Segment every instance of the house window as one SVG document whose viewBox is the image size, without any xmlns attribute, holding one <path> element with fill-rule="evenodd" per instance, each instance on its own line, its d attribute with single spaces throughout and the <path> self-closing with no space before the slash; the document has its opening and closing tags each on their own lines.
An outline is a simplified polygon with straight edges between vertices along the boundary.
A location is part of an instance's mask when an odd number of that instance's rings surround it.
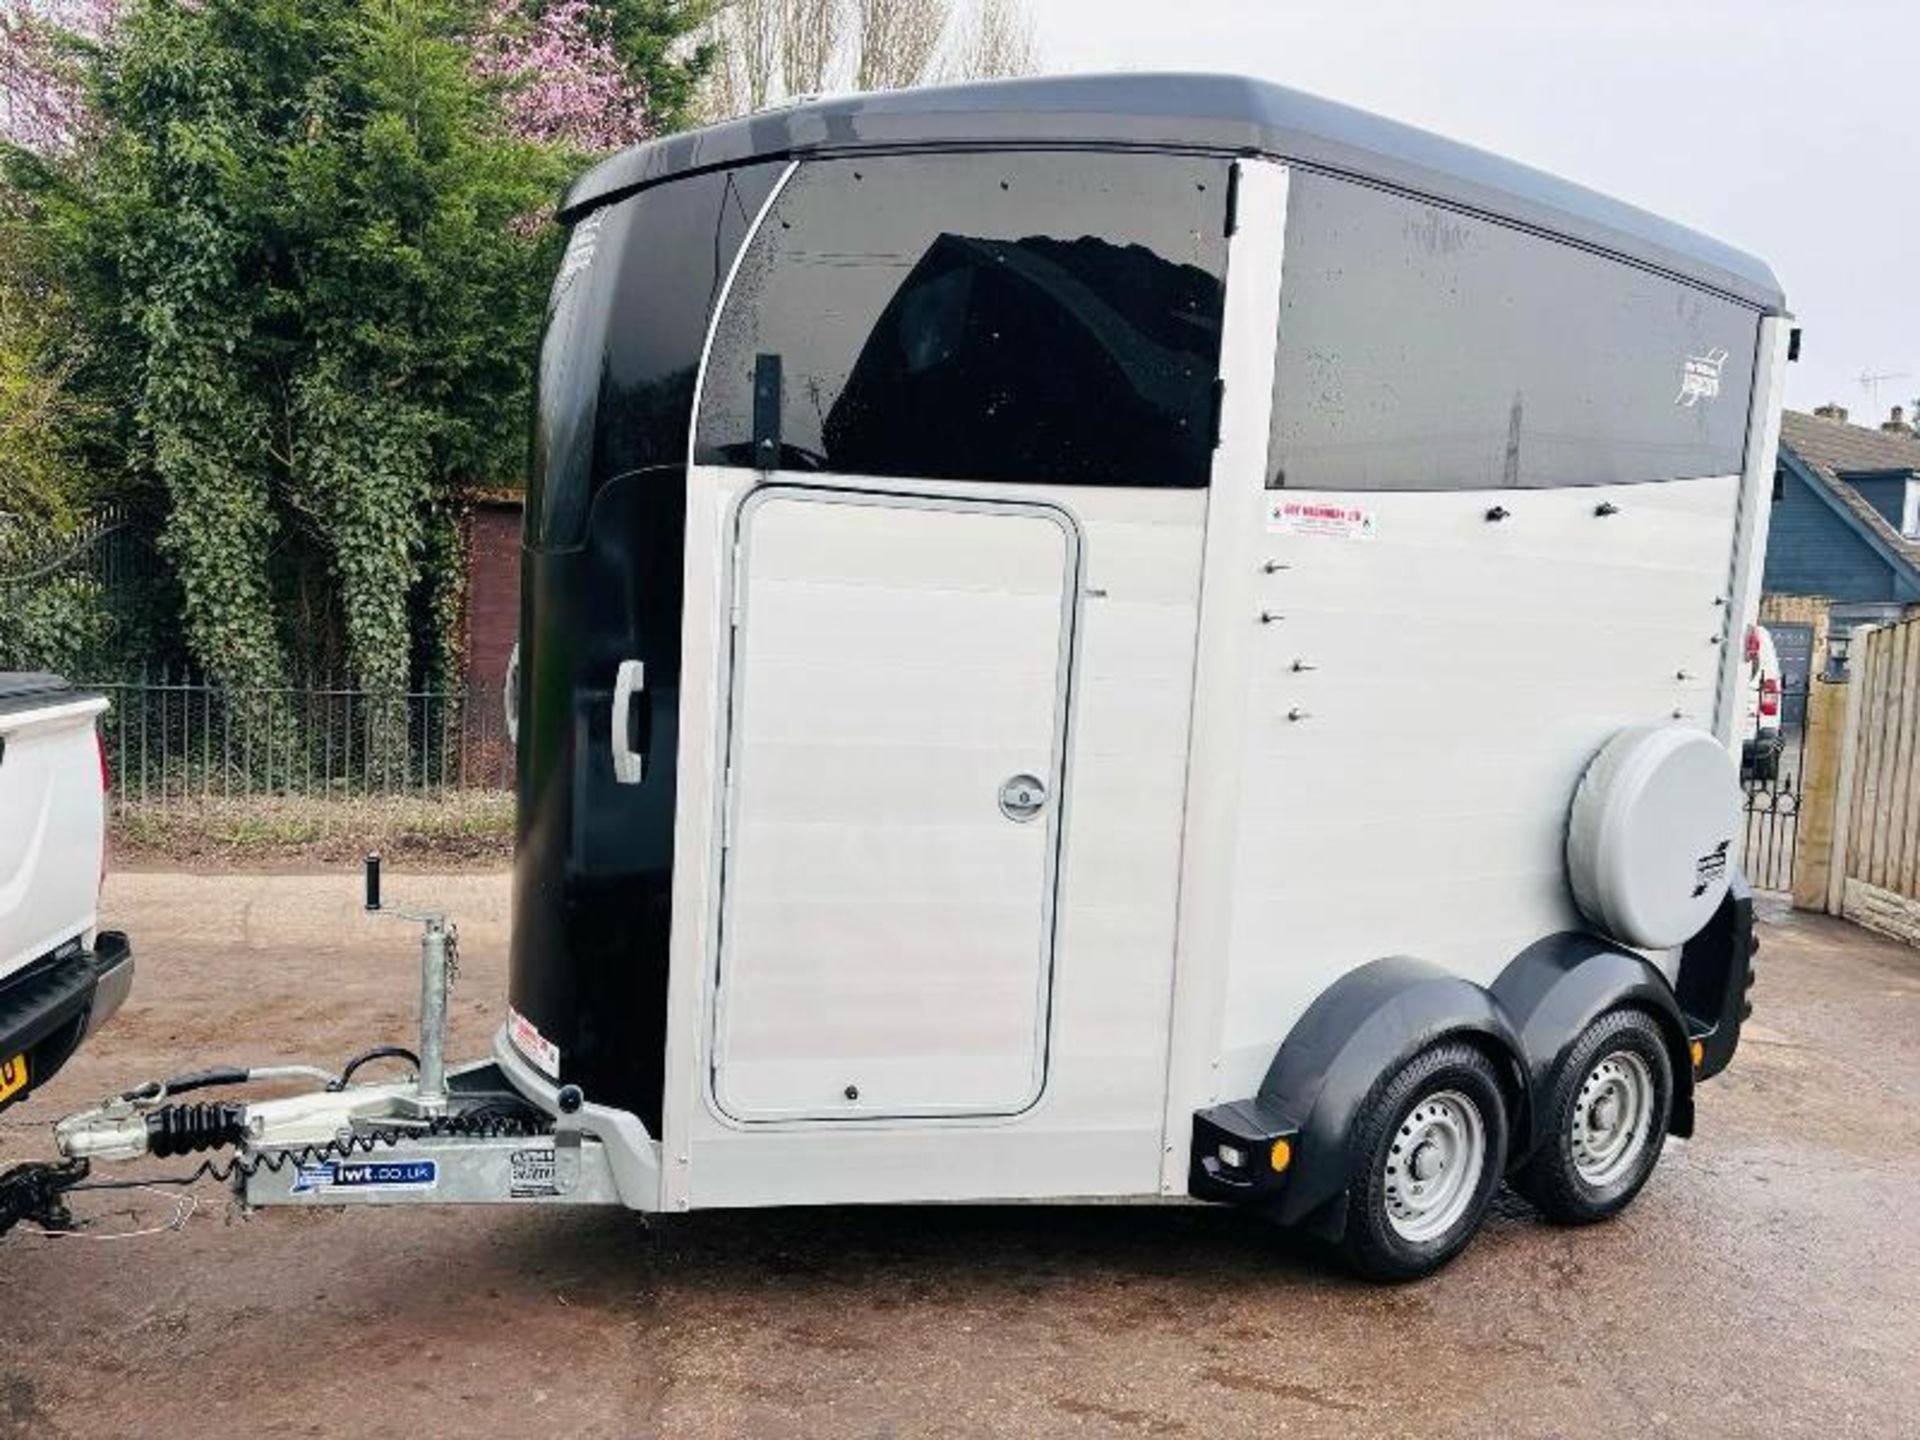
<svg viewBox="0 0 1920 1440">
<path fill-rule="evenodd" d="M 1902 527 L 1902 533 L 1909 538 L 1920 539 L 1920 478 L 1909 478 L 1906 483 Z"/>
</svg>

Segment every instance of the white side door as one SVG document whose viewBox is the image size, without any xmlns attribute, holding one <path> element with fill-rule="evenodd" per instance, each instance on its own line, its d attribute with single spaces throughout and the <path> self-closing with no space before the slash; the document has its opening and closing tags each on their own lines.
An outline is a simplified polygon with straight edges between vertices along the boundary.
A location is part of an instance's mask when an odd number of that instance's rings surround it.
<svg viewBox="0 0 1920 1440">
<path fill-rule="evenodd" d="M 746 1122 L 1013 1114 L 1035 1103 L 1045 1083 L 1057 857 L 1079 553 L 1072 522 L 1049 506 L 774 486 L 755 491 L 739 510 L 719 962 L 714 1005 L 713 1094 L 724 1114 Z"/>
</svg>

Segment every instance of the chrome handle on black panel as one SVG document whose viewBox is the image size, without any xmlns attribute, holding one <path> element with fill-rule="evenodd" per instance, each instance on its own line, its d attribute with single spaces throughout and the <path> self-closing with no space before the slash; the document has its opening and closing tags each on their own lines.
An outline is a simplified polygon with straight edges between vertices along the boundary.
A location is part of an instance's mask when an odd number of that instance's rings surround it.
<svg viewBox="0 0 1920 1440">
<path fill-rule="evenodd" d="M 644 664 L 637 660 L 624 660 L 618 667 L 611 709 L 611 743 L 615 782 L 624 785 L 640 784 L 644 777 L 644 755 L 632 747 L 630 729 L 632 703 L 635 695 L 645 693 Z"/>
<path fill-rule="evenodd" d="M 503 680 L 503 710 L 506 733 L 510 744 L 517 746 L 519 726 L 519 690 L 521 655 L 521 644 L 517 640 L 512 648 Z"/>
</svg>

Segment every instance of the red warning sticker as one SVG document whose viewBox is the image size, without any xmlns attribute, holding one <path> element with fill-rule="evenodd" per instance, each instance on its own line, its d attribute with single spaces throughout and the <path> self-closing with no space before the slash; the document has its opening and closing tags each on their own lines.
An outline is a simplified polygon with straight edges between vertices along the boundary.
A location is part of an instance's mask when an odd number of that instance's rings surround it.
<svg viewBox="0 0 1920 1440">
<path fill-rule="evenodd" d="M 1370 540 L 1376 536 L 1376 521 L 1374 513 L 1366 508 L 1328 501 L 1276 496 L 1267 501 L 1267 528 L 1270 533 L 1327 537 L 1354 540 Z"/>
<path fill-rule="evenodd" d="M 532 1022 L 509 1006 L 508 1035 L 513 1045 L 523 1056 L 550 1077 L 557 1080 L 560 1076 L 560 1052 L 557 1046 L 545 1038 Z"/>
</svg>

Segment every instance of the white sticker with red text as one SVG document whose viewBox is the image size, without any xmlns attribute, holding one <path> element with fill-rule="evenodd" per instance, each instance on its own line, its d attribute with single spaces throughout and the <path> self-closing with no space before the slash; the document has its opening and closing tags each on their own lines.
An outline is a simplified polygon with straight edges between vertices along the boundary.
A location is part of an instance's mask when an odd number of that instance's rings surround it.
<svg viewBox="0 0 1920 1440">
<path fill-rule="evenodd" d="M 561 1059 L 559 1047 L 544 1037 L 533 1023 L 509 1006 L 509 1037 L 515 1048 L 526 1058 L 551 1078 L 559 1080 L 561 1071 Z"/>
<path fill-rule="evenodd" d="M 1374 512 L 1365 508 L 1336 502 L 1276 496 L 1269 499 L 1267 509 L 1267 528 L 1270 533 L 1337 538 L 1351 540 L 1372 540 L 1377 532 Z"/>
</svg>

